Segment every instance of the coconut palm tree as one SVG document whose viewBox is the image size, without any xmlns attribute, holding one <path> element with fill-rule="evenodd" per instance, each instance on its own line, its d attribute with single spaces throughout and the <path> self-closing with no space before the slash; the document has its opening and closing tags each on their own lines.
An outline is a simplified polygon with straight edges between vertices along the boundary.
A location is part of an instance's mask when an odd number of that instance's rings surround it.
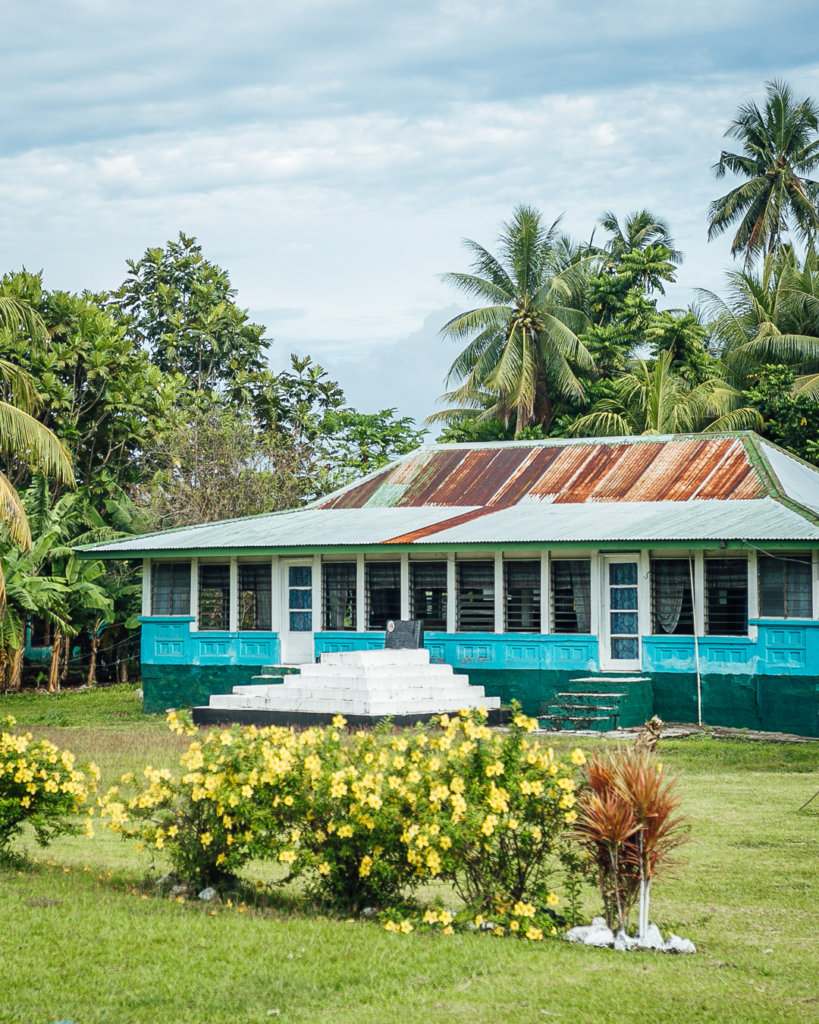
<svg viewBox="0 0 819 1024">
<path fill-rule="evenodd" d="M 746 383 L 749 377 L 766 364 L 779 363 L 788 365 L 797 375 L 795 391 L 819 397 L 819 256 L 811 250 L 801 263 L 792 248 L 787 246 L 778 252 L 767 256 L 758 271 L 747 269 L 729 273 L 726 299 L 703 290 L 703 309 L 708 317 L 711 336 L 720 348 L 723 360 L 739 383 Z"/>
<path fill-rule="evenodd" d="M 533 425 L 549 426 L 556 398 L 582 398 L 583 389 L 574 369 L 592 369 L 593 360 L 576 334 L 586 326 L 586 318 L 576 307 L 581 265 L 570 253 L 565 239 L 558 232 L 559 219 L 547 226 L 538 210 L 522 205 L 516 208 L 510 221 L 501 228 L 498 257 L 473 240 L 463 242 L 473 257 L 472 272 L 444 274 L 443 280 L 485 304 L 457 315 L 442 328 L 441 334 L 469 342 L 450 368 L 446 383 L 457 381 L 460 385 L 442 396 L 457 406 L 433 415 L 427 420 L 451 422 L 463 418 L 515 420 L 516 434 Z"/>
<path fill-rule="evenodd" d="M 567 432 L 576 436 L 622 436 L 640 434 L 665 434 L 757 428 L 762 427 L 762 418 L 756 410 L 740 406 L 741 394 L 726 381 L 718 377 L 713 377 L 694 387 L 672 372 L 673 352 L 667 351 L 660 353 L 653 367 L 640 358 L 633 370 L 618 377 L 612 383 L 614 397 L 599 400 L 590 412 L 573 423 Z"/>
<path fill-rule="evenodd" d="M 675 248 L 675 243 L 666 221 L 645 209 L 628 214 L 622 226 L 614 212 L 605 211 L 598 222 L 610 236 L 602 248 L 616 264 L 621 262 L 624 256 L 637 250 L 643 251 L 651 247 L 661 246 L 668 250 L 667 259 L 675 265 L 680 265 L 682 261 L 682 252 Z"/>
<path fill-rule="evenodd" d="M 723 152 L 713 170 L 718 179 L 730 171 L 746 180 L 710 205 L 708 239 L 713 238 L 729 229 L 736 229 L 731 248 L 732 255 L 743 254 L 746 266 L 759 254 L 770 254 L 781 246 L 783 233 L 791 230 L 799 241 L 813 243 L 819 231 L 819 182 L 807 177 L 819 164 L 819 106 L 812 99 L 797 99 L 783 81 L 766 82 L 767 99 L 761 109 L 752 101 L 743 104 L 724 134 L 741 142 L 741 153 Z"/>
</svg>

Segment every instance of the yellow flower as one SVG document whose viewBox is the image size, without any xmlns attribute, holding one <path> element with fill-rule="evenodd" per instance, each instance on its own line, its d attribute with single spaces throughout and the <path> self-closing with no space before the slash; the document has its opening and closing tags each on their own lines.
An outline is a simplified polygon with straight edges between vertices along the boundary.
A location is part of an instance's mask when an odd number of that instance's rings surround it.
<svg viewBox="0 0 819 1024">
<path fill-rule="evenodd" d="M 208 830 L 200 835 L 200 842 L 203 847 L 206 848 L 212 843 L 213 839 L 212 835 Z"/>
<path fill-rule="evenodd" d="M 571 824 L 575 822 L 578 816 L 576 810 L 570 810 L 564 814 L 564 819 L 567 824 Z"/>
<path fill-rule="evenodd" d="M 326 860 L 319 865 L 317 870 L 321 875 L 326 876 L 330 874 L 331 868 L 330 864 Z"/>
<path fill-rule="evenodd" d="M 436 911 L 430 910 L 428 909 L 424 914 L 422 919 L 422 923 L 429 924 L 435 924 L 438 920 L 438 916 Z"/>
<path fill-rule="evenodd" d="M 525 938 L 531 941 L 535 941 L 542 940 L 544 936 L 542 930 L 530 924 L 525 934 Z"/>
<path fill-rule="evenodd" d="M 519 922 L 516 920 L 512 920 L 509 924 L 509 930 L 516 933 L 519 929 Z"/>
<path fill-rule="evenodd" d="M 369 856 L 364 856 L 361 861 L 358 872 L 360 877 L 365 877 L 370 875 L 373 862 L 372 858 Z"/>
<path fill-rule="evenodd" d="M 578 766 L 583 766 L 586 762 L 585 756 L 580 748 L 575 748 L 572 752 L 570 756 L 572 763 Z"/>
<path fill-rule="evenodd" d="M 525 902 L 519 901 L 514 904 L 512 912 L 514 915 L 522 917 L 534 917 L 535 913 L 535 908 L 533 904 Z"/>
<path fill-rule="evenodd" d="M 353 833 L 353 828 L 350 824 L 345 824 L 339 828 L 337 833 L 340 838 L 348 838 L 352 837 Z"/>
<path fill-rule="evenodd" d="M 546 899 L 547 906 L 553 907 L 559 904 L 560 900 L 559 896 L 554 893 L 549 893 Z"/>
<path fill-rule="evenodd" d="M 497 925 L 492 929 L 492 934 L 496 936 L 501 937 L 505 935 L 505 930 L 503 926 Z"/>
<path fill-rule="evenodd" d="M 411 933 L 414 929 L 412 923 L 408 920 L 403 920 L 400 925 L 400 929 L 401 933 L 406 934 Z"/>
<path fill-rule="evenodd" d="M 450 935 L 454 934 L 454 930 L 451 925 L 449 925 L 443 929 L 442 930 L 442 934 L 445 935 Z"/>
<path fill-rule="evenodd" d="M 486 919 L 481 914 L 477 914 L 474 919 L 474 924 L 476 928 L 480 928 Z"/>
<path fill-rule="evenodd" d="M 332 720 L 332 725 L 337 729 L 343 728 L 347 724 L 347 720 L 343 715 L 339 713 L 334 716 Z"/>
</svg>

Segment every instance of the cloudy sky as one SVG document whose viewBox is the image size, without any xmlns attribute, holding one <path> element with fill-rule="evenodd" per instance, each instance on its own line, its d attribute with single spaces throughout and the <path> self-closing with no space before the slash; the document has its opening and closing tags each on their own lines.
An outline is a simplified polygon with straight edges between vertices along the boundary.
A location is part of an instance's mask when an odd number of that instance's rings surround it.
<svg viewBox="0 0 819 1024">
<path fill-rule="evenodd" d="M 433 410 L 455 350 L 436 333 L 461 302 L 437 277 L 468 266 L 460 241 L 466 235 L 491 247 L 500 225 L 518 202 L 532 203 L 578 238 L 587 238 L 604 209 L 622 216 L 643 206 L 667 218 L 686 260 L 664 306 L 686 305 L 696 285 L 718 289 L 729 257 L 727 238 L 706 245 L 706 205 L 728 187 L 709 170 L 723 147 L 723 132 L 741 100 L 762 96 L 766 79 L 786 78 L 798 93 L 819 97 L 818 8 L 815 0 L 792 0 L 776 9 L 760 0 L 587 0 L 583 4 L 557 0 L 307 0 L 285 3 L 280 0 L 34 0 L 27 4 L 4 2 L 3 13 L 0 175 L 0 268 L 43 270 L 47 287 L 73 290 L 115 288 L 125 276 L 125 261 L 184 232 L 197 236 L 209 258 L 228 270 L 242 304 L 269 330 L 272 366 L 287 365 L 289 352 L 309 353 L 339 380 L 353 403 L 367 411 L 391 405 L 420 419 Z"/>
</svg>

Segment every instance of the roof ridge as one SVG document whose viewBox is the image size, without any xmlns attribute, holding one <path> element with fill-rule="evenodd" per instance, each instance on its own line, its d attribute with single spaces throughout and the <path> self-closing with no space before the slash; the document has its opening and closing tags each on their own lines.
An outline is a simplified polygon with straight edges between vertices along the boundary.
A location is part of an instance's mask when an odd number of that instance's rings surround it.
<svg viewBox="0 0 819 1024">
<path fill-rule="evenodd" d="M 749 453 L 749 459 L 754 466 L 757 461 L 762 468 L 763 472 L 771 486 L 769 496 L 787 508 L 811 522 L 815 525 L 819 525 L 819 515 L 813 510 L 804 505 L 788 494 L 767 457 L 762 449 L 763 444 L 769 445 L 779 453 L 808 468 L 819 474 L 819 469 L 808 462 L 794 455 L 784 448 L 753 432 L 744 441 L 753 453 L 753 458 Z"/>
</svg>

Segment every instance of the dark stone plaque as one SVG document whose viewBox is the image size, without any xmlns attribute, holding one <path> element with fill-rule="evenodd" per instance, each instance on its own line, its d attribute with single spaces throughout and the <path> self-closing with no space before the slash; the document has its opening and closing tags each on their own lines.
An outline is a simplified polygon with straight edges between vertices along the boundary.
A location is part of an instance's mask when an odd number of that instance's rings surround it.
<svg viewBox="0 0 819 1024">
<path fill-rule="evenodd" d="M 384 649 L 419 649 L 423 647 L 424 632 L 423 627 L 423 620 L 388 620 L 386 626 Z"/>
</svg>

